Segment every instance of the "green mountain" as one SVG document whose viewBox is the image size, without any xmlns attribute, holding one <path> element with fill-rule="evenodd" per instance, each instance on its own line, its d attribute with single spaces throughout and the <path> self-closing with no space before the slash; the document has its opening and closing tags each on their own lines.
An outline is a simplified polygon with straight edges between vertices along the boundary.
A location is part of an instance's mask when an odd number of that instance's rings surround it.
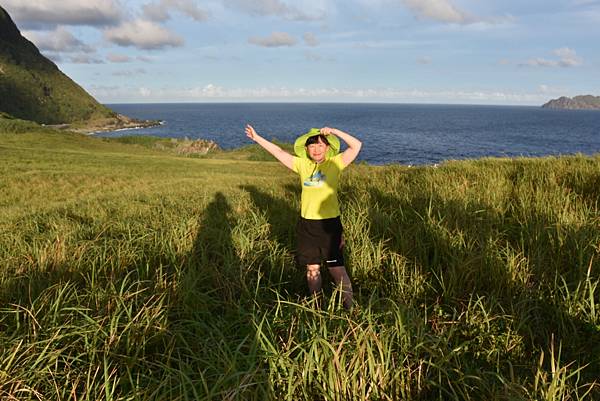
<svg viewBox="0 0 600 401">
<path fill-rule="evenodd" d="M 54 63 L 42 55 L 33 43 L 24 38 L 7 12 L 0 6 L 0 112 L 5 112 L 20 119 L 29 120 L 44 124 L 68 124 L 95 121 L 104 125 L 110 121 L 121 118 L 116 113 L 99 103 L 83 89 L 63 73 L 59 69 Z"/>
</svg>

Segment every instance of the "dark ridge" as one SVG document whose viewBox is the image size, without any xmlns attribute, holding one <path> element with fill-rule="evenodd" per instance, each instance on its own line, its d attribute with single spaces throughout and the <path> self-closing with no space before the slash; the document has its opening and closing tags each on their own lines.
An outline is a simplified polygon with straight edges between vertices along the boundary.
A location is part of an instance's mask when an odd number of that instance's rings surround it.
<svg viewBox="0 0 600 401">
<path fill-rule="evenodd" d="M 34 121 L 43 124 L 59 124 L 79 122 L 95 119 L 115 118 L 117 114 L 99 103 L 82 88 L 68 77 L 51 61 L 40 53 L 34 44 L 22 36 L 18 28 L 4 8 L 0 7 L 0 110 L 21 119 Z"/>
</svg>

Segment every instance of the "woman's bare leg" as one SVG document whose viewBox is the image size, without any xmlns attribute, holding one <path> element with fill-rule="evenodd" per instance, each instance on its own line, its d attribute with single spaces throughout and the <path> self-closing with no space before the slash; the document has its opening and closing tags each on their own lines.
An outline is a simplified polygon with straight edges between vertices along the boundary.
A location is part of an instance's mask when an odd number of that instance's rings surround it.
<svg viewBox="0 0 600 401">
<path fill-rule="evenodd" d="M 353 299 L 353 292 L 351 282 L 346 270 L 344 266 L 338 266 L 334 267 L 330 267 L 329 271 L 336 285 L 342 289 L 343 302 L 345 309 L 350 309 L 352 305 Z"/>
<path fill-rule="evenodd" d="M 315 295 L 321 292 L 322 286 L 322 280 L 320 270 L 320 264 L 313 264 L 311 265 L 307 265 L 306 275 L 308 287 L 311 295 Z"/>
</svg>

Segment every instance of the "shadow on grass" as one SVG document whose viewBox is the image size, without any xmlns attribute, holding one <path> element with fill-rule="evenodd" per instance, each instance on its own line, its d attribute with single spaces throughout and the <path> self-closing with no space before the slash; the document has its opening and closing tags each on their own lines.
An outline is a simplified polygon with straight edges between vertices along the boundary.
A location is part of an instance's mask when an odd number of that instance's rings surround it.
<svg viewBox="0 0 600 401">
<path fill-rule="evenodd" d="M 384 192 L 380 188 L 372 187 L 367 189 L 370 196 L 370 237 L 385 241 L 388 248 L 412 261 L 428 279 L 428 290 L 423 302 L 431 313 L 429 323 L 434 331 L 439 323 L 433 311 L 437 308 L 448 313 L 465 312 L 469 303 L 475 299 L 483 299 L 492 309 L 491 314 L 513 316 L 506 321 L 525 339 L 524 349 L 520 356 L 516 349 L 506 355 L 505 370 L 510 366 L 528 366 L 540 350 L 548 350 L 561 344 L 561 367 L 576 360 L 578 366 L 588 365 L 581 376 L 590 382 L 596 379 L 595 372 L 600 371 L 600 329 L 589 322 L 576 318 L 558 298 L 560 291 L 573 291 L 579 286 L 584 286 L 588 267 L 595 257 L 595 249 L 581 245 L 598 237 L 589 228 L 573 226 L 562 227 L 561 240 L 556 233 L 557 222 L 549 216 L 535 214 L 524 223 L 511 214 L 511 208 L 502 215 L 493 211 L 490 205 L 444 199 L 433 191 L 427 196 L 423 196 L 423 191 L 407 200 Z M 476 370 L 490 364 L 476 355 L 472 355 L 472 368 Z M 557 279 L 561 276 L 566 278 L 565 284 Z M 463 340 L 470 340 L 468 331 Z M 496 334 L 503 335 L 500 326 Z"/>
<path fill-rule="evenodd" d="M 178 334 L 176 353 L 185 372 L 193 372 L 189 387 L 196 388 L 186 394 L 203 394 L 203 399 L 267 399 L 262 370 L 260 352 L 255 341 L 256 335 L 253 320 L 257 280 L 255 272 L 248 272 L 244 262 L 237 254 L 234 229 L 239 223 L 229 201 L 223 193 L 218 192 L 203 211 L 198 222 L 199 229 L 191 250 L 185 261 L 184 268 L 173 299 L 170 319 L 172 330 Z"/>
<path fill-rule="evenodd" d="M 290 205 L 290 201 L 277 198 L 272 195 L 260 190 L 256 186 L 248 185 L 239 187 L 248 193 L 257 209 L 264 212 L 271 227 L 271 236 L 277 243 L 285 249 L 291 251 L 295 249 L 295 229 L 298 219 L 299 211 L 293 209 Z"/>
<path fill-rule="evenodd" d="M 218 192 L 204 210 L 198 223 L 199 229 L 189 256 L 185 276 L 181 284 L 186 288 L 185 295 L 196 301 L 201 294 L 210 294 L 210 298 L 217 300 L 219 305 L 235 305 L 239 303 L 242 291 L 241 262 L 237 256 L 232 235 L 232 231 L 236 224 L 235 218 L 231 207 L 224 194 Z"/>
<path fill-rule="evenodd" d="M 272 195 L 260 190 L 256 186 L 248 185 L 239 187 L 249 194 L 256 209 L 265 213 L 265 215 L 270 227 L 270 235 L 272 240 L 286 253 L 294 255 L 294 263 L 291 270 L 282 265 L 281 277 L 286 284 L 278 289 L 284 293 L 288 293 L 294 298 L 298 298 L 303 296 L 307 293 L 304 270 L 298 267 L 296 261 L 295 243 L 296 241 L 296 228 L 299 212 L 290 206 L 290 200 L 276 198 Z"/>
</svg>

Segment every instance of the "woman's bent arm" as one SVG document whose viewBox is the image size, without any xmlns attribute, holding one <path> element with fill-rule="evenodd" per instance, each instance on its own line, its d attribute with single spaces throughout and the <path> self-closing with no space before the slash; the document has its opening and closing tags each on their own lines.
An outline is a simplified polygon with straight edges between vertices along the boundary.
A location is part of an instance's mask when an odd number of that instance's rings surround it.
<svg viewBox="0 0 600 401">
<path fill-rule="evenodd" d="M 265 139 L 258 134 L 251 125 L 247 125 L 245 129 L 246 135 L 266 150 L 278 160 L 285 166 L 292 170 L 294 162 L 293 156 L 282 149 L 277 145 Z"/>
<path fill-rule="evenodd" d="M 324 134 L 331 134 L 336 136 L 343 140 L 349 147 L 342 153 L 342 160 L 345 166 L 347 166 L 355 160 L 362 146 L 362 142 L 356 138 L 345 132 L 335 128 L 323 127 L 320 131 Z"/>
</svg>

